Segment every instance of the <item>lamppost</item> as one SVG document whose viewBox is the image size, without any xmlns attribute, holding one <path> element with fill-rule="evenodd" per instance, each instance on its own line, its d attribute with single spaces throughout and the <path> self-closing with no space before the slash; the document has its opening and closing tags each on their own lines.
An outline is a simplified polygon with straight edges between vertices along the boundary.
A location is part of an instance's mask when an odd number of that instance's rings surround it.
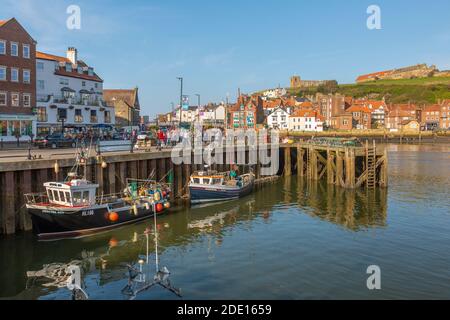
<svg viewBox="0 0 450 320">
<path fill-rule="evenodd" d="M 177 77 L 178 80 L 180 80 L 180 121 L 179 125 L 181 128 L 182 113 L 183 91 L 183 77 Z"/>
<path fill-rule="evenodd" d="M 197 116 L 197 120 L 199 123 L 200 117 L 200 112 L 199 114 L 200 110 L 200 96 L 201 98 L 200 94 L 195 94 L 195 97 L 196 95 L 198 99 L 198 103 Z"/>
</svg>

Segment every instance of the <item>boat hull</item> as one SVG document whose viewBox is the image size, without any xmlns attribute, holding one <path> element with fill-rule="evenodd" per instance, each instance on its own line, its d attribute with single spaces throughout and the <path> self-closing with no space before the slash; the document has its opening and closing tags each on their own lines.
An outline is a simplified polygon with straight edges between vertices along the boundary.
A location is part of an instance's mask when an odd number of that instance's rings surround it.
<svg viewBox="0 0 450 320">
<path fill-rule="evenodd" d="M 237 187 L 232 188 L 223 186 L 208 185 L 192 184 L 189 186 L 190 194 L 190 200 L 192 204 L 196 204 L 213 202 L 217 202 L 233 200 L 249 195 L 253 191 L 254 183 L 252 182 L 247 185 L 241 188 Z"/>
<path fill-rule="evenodd" d="M 40 208 L 35 206 L 31 206 L 27 208 L 32 219 L 33 229 L 39 239 L 48 240 L 66 238 L 74 238 L 83 237 L 98 233 L 103 232 L 152 217 L 154 213 L 152 208 L 148 209 L 144 207 L 134 210 L 130 208 L 126 210 L 117 211 L 118 220 L 112 221 L 110 218 L 110 213 L 106 207 L 92 209 L 88 208 L 69 210 L 61 210 L 53 208 Z"/>
</svg>

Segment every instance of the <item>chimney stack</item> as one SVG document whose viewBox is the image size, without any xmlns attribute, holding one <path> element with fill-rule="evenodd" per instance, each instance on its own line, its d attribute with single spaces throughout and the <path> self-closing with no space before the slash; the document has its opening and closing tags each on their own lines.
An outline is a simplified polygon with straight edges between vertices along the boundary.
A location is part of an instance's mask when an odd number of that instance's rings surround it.
<svg viewBox="0 0 450 320">
<path fill-rule="evenodd" d="M 78 58 L 77 55 L 77 49 L 74 47 L 69 47 L 66 54 L 67 58 L 68 59 L 70 60 L 72 64 L 77 65 Z"/>
</svg>

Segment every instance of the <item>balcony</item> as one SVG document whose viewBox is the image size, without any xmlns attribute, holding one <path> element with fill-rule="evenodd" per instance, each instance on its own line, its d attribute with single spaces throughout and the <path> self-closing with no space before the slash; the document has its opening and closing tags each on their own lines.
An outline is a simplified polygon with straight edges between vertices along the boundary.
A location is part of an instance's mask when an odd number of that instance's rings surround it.
<svg viewBox="0 0 450 320">
<path fill-rule="evenodd" d="M 76 95 L 71 97 L 69 97 L 61 95 L 37 95 L 37 101 L 40 102 L 49 102 L 53 100 L 54 103 L 66 104 L 70 105 L 91 106 L 97 106 L 108 107 L 104 101 L 100 99 L 96 100 L 92 99 L 81 98 L 81 97 Z"/>
</svg>

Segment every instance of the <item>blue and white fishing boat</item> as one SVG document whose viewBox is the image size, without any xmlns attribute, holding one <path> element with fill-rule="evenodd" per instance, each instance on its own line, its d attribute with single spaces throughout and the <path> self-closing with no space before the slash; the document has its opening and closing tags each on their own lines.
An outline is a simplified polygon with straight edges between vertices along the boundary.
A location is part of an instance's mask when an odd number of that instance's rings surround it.
<svg viewBox="0 0 450 320">
<path fill-rule="evenodd" d="M 220 173 L 216 171 L 201 171 L 191 174 L 189 187 L 191 204 L 195 204 L 233 200 L 249 195 L 253 191 L 255 178 L 253 173 L 238 175 L 235 177 L 228 172 Z"/>
</svg>

